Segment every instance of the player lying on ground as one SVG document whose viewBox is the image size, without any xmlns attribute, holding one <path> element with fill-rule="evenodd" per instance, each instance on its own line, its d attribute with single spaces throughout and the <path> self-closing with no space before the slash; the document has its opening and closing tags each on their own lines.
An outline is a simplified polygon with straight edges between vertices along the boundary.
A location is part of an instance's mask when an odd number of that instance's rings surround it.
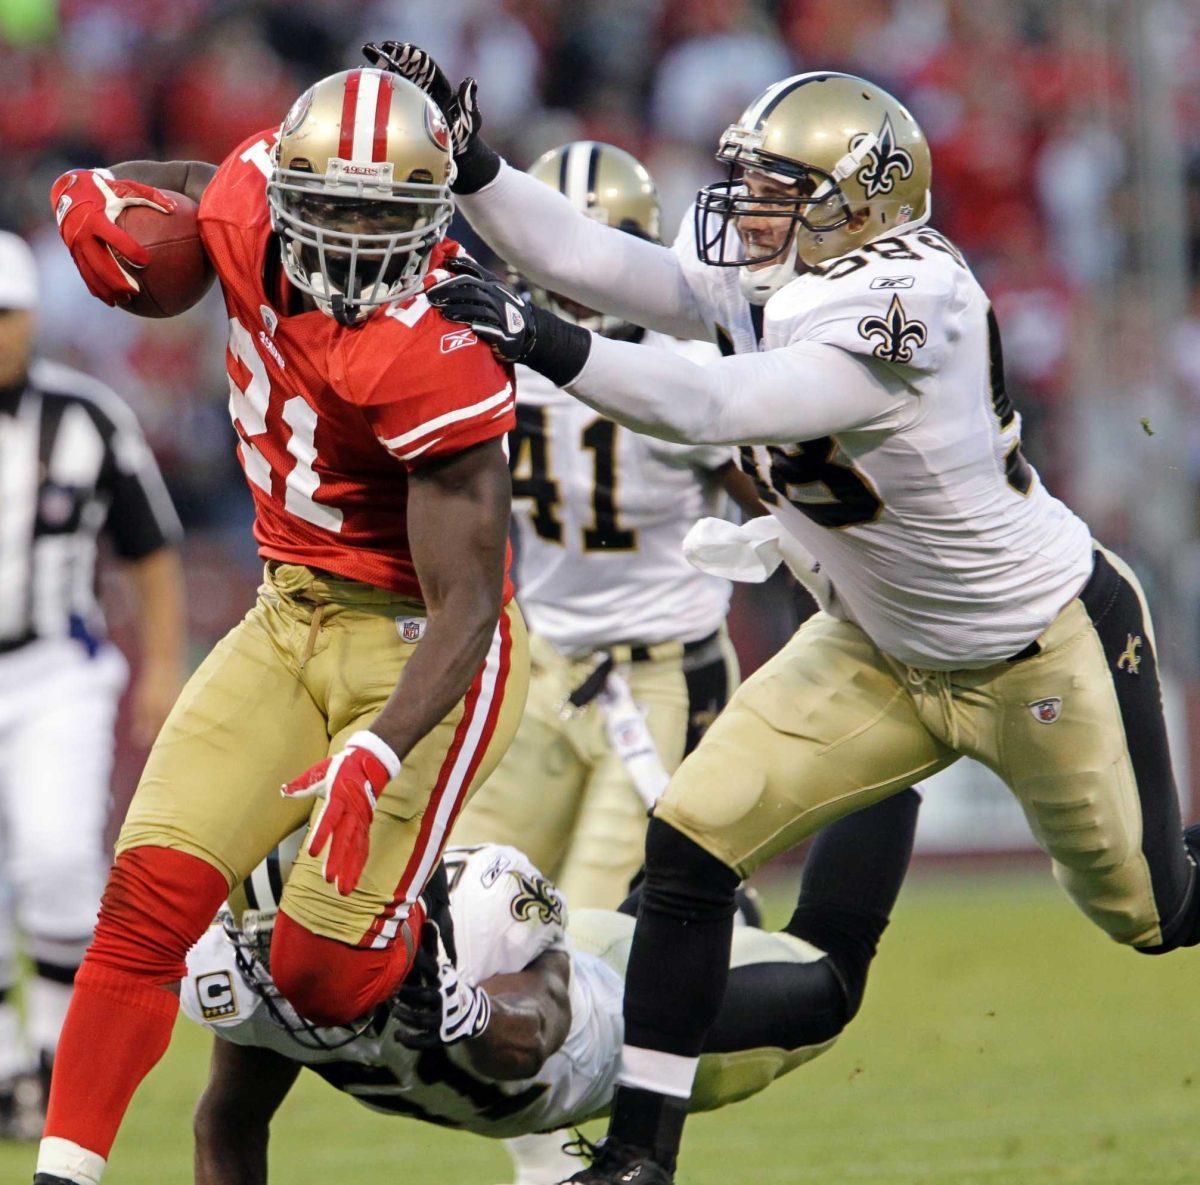
<svg viewBox="0 0 1200 1185">
<path fill-rule="evenodd" d="M 573 910 L 568 924 L 559 894 L 515 848 L 489 845 L 446 852 L 457 966 L 441 969 L 441 1006 L 414 1025 L 415 1012 L 383 1009 L 356 1031 L 282 1025 L 278 999 L 254 950 L 261 951 L 270 916 L 252 918 L 253 941 L 240 932 L 212 928 L 190 954 L 182 995 L 184 1011 L 216 1032 L 210 1079 L 196 1115 L 197 1185 L 266 1185 L 269 1121 L 305 1065 L 374 1110 L 509 1139 L 575 1125 L 608 1112 L 622 1044 L 621 996 L 634 919 L 623 911 Z M 697 1110 L 717 1108 L 745 1097 L 828 1049 L 859 1009 L 870 963 L 906 871 L 920 798 L 913 790 L 833 824 L 818 836 L 804 867 L 801 891 L 792 918 L 778 934 L 744 926 L 735 931 L 726 1001 L 707 1040 L 692 1106 Z M 562 1138 L 548 1150 L 532 1141 L 539 1158 L 522 1166 L 518 1185 L 550 1185 L 573 1166 L 560 1152 Z"/>
<path fill-rule="evenodd" d="M 326 1024 L 351 1020 L 393 994 L 409 967 L 422 921 L 418 899 L 460 806 L 509 743 L 525 697 L 527 662 L 523 629 L 506 576 L 510 483 L 502 437 L 514 425 L 512 376 L 470 332 L 446 323 L 421 292 L 459 247 L 444 236 L 452 214 L 449 138 L 439 111 L 416 87 L 391 74 L 365 69 L 332 75 L 301 95 L 281 127 L 250 137 L 220 165 L 140 162 L 66 174 L 53 188 L 61 231 L 93 292 L 112 303 L 132 295 L 138 283 L 108 248 L 137 263 L 140 249 L 112 221 L 128 203 L 170 204 L 156 186 L 198 198 L 201 240 L 222 285 L 231 330 L 227 360 L 238 453 L 256 505 L 255 535 L 267 568 L 257 604 L 197 670 L 157 739 L 124 825 L 93 943 L 80 972 L 57 1059 L 36 1181 L 96 1185 L 130 1097 L 169 1043 L 185 956 L 227 895 L 284 837 L 311 819 L 311 834 L 287 881 L 272 946 L 272 975 L 299 1010 Z"/>
<path fill-rule="evenodd" d="M 827 822 L 969 755 L 994 769 L 1014 791 L 1071 899 L 1113 939 L 1153 955 L 1200 942 L 1200 905 L 1194 857 L 1200 835 L 1183 833 L 1163 716 L 1152 623 L 1136 578 L 1042 482 L 1020 452 L 1020 420 L 1005 391 L 999 328 L 987 298 L 954 246 L 929 226 L 931 163 L 923 133 L 908 111 L 874 83 L 834 72 L 799 75 L 772 85 L 721 138 L 719 154 L 729 178 L 701 190 L 672 250 L 611 231 L 503 162 L 480 139 L 473 81 L 454 92 L 426 53 L 394 43 L 369 52 L 424 85 L 451 114 L 464 212 L 505 259 L 545 288 L 676 336 L 715 337 L 731 355 L 707 365 L 598 336 L 518 299 L 497 280 L 464 275 L 438 286 L 430 299 L 492 339 L 502 356 L 531 366 L 616 421 L 671 440 L 734 444 L 781 524 L 817 558 L 837 593 L 832 612 L 819 613 L 739 691 L 670 783 L 648 828 L 646 886 L 626 982 L 626 1047 L 608 1144 L 579 1182 L 670 1182 L 697 1057 L 722 1001 L 735 890 L 741 878 Z"/>
<path fill-rule="evenodd" d="M 737 467 L 730 447 L 677 445 L 632 432 L 599 415 L 533 370 L 517 368 L 517 426 L 510 443 L 520 604 L 531 634 L 530 696 L 516 736 L 494 773 L 472 798 L 455 828 L 457 843 L 495 842 L 516 845 L 557 885 L 572 908 L 617 908 L 643 862 L 648 809 L 739 682 L 737 660 L 725 629 L 731 584 L 689 566 L 680 544 L 699 517 L 720 513 L 726 491 L 754 514 L 764 513 L 751 482 Z M 623 150 L 593 141 L 576 141 L 545 153 L 528 172 L 560 192 L 579 210 L 627 233 L 658 241 L 661 215 L 656 186 L 644 166 Z M 604 334 L 701 359 L 718 353 L 713 345 L 680 341 L 545 293 L 541 294 L 561 316 Z"/>
</svg>

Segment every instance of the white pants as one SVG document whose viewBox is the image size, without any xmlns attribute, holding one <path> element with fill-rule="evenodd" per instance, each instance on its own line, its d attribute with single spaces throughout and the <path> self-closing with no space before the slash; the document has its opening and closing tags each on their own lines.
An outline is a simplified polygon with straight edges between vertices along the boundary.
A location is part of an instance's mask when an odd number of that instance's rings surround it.
<svg viewBox="0 0 1200 1185">
<path fill-rule="evenodd" d="M 91 658 L 82 644 L 69 639 L 37 641 L 0 658 L 0 866 L 6 887 L 0 901 L 10 908 L 28 954 L 36 961 L 67 969 L 77 965 L 92 934 L 107 866 L 104 842 L 113 758 L 113 729 L 118 701 L 129 676 L 126 661 L 115 647 L 106 643 Z M 12 962 L 12 927 L 0 924 L 0 969 Z"/>
</svg>

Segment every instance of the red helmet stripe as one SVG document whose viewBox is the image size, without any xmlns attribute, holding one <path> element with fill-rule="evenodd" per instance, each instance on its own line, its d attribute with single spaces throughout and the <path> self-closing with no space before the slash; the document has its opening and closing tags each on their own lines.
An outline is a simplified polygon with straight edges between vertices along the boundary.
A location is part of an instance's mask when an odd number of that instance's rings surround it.
<svg viewBox="0 0 1200 1185">
<path fill-rule="evenodd" d="M 387 154 L 387 129 L 393 92 L 391 76 L 385 73 L 381 77 L 376 99 L 374 115 L 374 129 L 372 147 L 372 161 L 385 161 Z"/>
<path fill-rule="evenodd" d="M 352 159 L 355 121 L 359 89 L 362 73 L 362 69 L 352 71 L 347 78 L 343 99 L 340 124 L 340 135 L 338 156 L 345 160 Z"/>
</svg>

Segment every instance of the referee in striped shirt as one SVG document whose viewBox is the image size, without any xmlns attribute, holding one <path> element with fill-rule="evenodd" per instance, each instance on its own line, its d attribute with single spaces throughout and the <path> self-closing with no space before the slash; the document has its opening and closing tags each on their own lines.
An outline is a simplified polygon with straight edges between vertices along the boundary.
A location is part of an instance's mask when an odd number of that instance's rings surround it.
<svg viewBox="0 0 1200 1185">
<path fill-rule="evenodd" d="M 152 455 L 130 410 L 113 392 L 85 374 L 32 358 L 37 283 L 32 253 L 20 237 L 0 232 L 0 1136 L 35 1139 L 41 1131 L 49 1072 L 75 973 L 91 935 L 108 861 L 104 845 L 116 709 L 129 675 L 124 657 L 107 639 L 95 589 L 98 537 L 105 535 L 133 578 L 140 646 L 139 674 L 130 697 L 135 739 L 149 744 L 181 686 L 184 636 L 183 589 L 177 546 L 181 529 Z M 22 1023 L 11 995 L 17 973 L 15 932 L 31 964 Z"/>
</svg>

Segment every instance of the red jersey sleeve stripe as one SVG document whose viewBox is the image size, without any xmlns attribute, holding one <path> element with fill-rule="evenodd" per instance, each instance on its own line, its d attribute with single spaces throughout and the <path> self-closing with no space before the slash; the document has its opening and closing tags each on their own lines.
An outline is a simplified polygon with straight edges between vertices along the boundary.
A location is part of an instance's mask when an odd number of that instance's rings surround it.
<svg viewBox="0 0 1200 1185">
<path fill-rule="evenodd" d="M 387 130 L 391 106 L 393 90 L 391 77 L 386 73 L 379 75 L 379 82 L 374 111 L 374 124 L 371 160 L 376 161 L 385 161 L 387 153 Z"/>
<path fill-rule="evenodd" d="M 346 83 L 341 114 L 338 156 L 342 159 L 347 160 L 352 159 L 358 99 L 363 71 L 359 69 L 350 73 Z"/>
<path fill-rule="evenodd" d="M 502 390 L 478 402 L 433 418 L 413 429 L 396 437 L 378 439 L 390 450 L 397 453 L 403 459 L 408 459 L 433 446 L 437 441 L 426 439 L 451 426 L 476 417 L 495 418 L 507 410 L 513 399 L 512 383 L 507 383 Z"/>
</svg>

